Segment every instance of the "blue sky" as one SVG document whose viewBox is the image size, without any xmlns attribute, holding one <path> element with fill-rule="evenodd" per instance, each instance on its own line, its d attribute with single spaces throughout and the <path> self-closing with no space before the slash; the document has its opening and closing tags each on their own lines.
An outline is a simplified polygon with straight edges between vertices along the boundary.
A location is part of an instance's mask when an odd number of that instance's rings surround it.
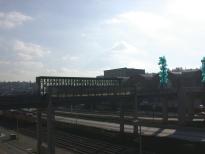
<svg viewBox="0 0 205 154">
<path fill-rule="evenodd" d="M 158 60 L 159 56 L 166 56 L 169 68 L 172 69 L 176 67 L 191 68 L 199 68 L 201 64 L 200 61 L 205 54 L 204 39 L 205 41 L 205 2 L 201 0 L 104 0 L 34 0 L 20 0 L 16 1 L 10 0 L 0 0 L 0 76 L 0 80 L 4 81 L 17 80 L 35 80 L 36 76 L 43 75 L 76 76 L 93 77 L 97 75 L 103 74 L 103 70 L 108 69 L 122 67 L 143 68 L 148 72 L 158 72 Z"/>
</svg>

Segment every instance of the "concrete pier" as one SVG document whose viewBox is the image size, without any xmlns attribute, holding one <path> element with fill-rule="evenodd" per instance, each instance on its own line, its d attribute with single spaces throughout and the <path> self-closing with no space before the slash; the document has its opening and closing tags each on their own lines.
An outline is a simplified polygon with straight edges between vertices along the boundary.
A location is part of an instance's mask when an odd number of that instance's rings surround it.
<svg viewBox="0 0 205 154">
<path fill-rule="evenodd" d="M 178 115 L 179 125 L 184 125 L 186 121 L 186 101 L 185 103 L 186 94 L 183 88 L 180 88 L 178 92 Z"/>
<path fill-rule="evenodd" d="M 138 97 L 139 96 L 135 95 L 134 102 L 134 110 L 133 115 L 134 113 L 133 118 L 135 119 L 134 122 L 134 127 L 133 125 L 134 129 L 134 133 L 133 131 L 134 134 L 138 134 Z"/>
<path fill-rule="evenodd" d="M 125 123 L 124 116 L 124 102 L 120 102 L 120 134 L 124 134 L 124 127 Z"/>
<path fill-rule="evenodd" d="M 49 98 L 49 102 L 47 110 L 47 135 L 48 139 L 47 137 L 48 150 L 48 154 L 55 154 L 55 129 L 54 131 L 55 127 L 54 125 L 55 121 L 55 117 L 54 108 L 52 102 L 52 98 Z"/>
<path fill-rule="evenodd" d="M 165 98 L 161 98 L 160 100 L 162 108 L 163 122 L 163 123 L 167 123 L 168 121 L 168 100 Z"/>
<path fill-rule="evenodd" d="M 43 110 L 39 109 L 37 111 L 37 119 L 36 123 L 37 131 L 37 154 L 42 154 L 41 150 L 42 142 L 42 111 Z"/>
</svg>

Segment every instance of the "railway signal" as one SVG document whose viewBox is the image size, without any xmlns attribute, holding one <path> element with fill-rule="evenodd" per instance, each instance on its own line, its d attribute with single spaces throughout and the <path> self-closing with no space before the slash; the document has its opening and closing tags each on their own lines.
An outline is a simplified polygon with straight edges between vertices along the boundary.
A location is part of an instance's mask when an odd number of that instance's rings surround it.
<svg viewBox="0 0 205 154">
<path fill-rule="evenodd" d="M 159 57 L 159 63 L 158 63 L 160 67 L 159 77 L 160 79 L 160 86 L 162 87 L 166 87 L 168 80 L 168 73 L 167 64 L 165 56 L 161 57 Z"/>
</svg>

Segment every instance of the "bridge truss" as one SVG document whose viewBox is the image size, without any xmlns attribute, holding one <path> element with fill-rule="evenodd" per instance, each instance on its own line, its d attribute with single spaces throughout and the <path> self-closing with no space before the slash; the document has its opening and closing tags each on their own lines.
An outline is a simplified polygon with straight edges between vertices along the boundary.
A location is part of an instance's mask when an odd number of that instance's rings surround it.
<svg viewBox="0 0 205 154">
<path fill-rule="evenodd" d="M 57 77 L 43 76 L 39 76 L 41 77 L 36 77 L 36 81 L 38 88 L 38 93 L 41 95 L 46 95 L 44 94 L 48 93 L 48 87 L 102 87 L 115 86 L 119 87 L 121 83 L 121 79 L 113 78 L 91 78 L 73 77 Z"/>
</svg>

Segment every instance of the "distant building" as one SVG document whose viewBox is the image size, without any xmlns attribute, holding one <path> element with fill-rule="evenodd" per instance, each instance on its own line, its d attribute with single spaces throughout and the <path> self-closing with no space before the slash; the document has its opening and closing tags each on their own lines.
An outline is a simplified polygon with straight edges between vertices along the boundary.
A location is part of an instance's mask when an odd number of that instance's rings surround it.
<svg viewBox="0 0 205 154">
<path fill-rule="evenodd" d="M 9 95 L 15 95 L 30 94 L 34 94 L 37 88 L 37 87 L 36 83 L 30 82 L 0 82 L 0 96 Z"/>
<path fill-rule="evenodd" d="M 145 74 L 145 70 L 143 69 L 138 69 L 128 68 L 124 67 L 126 68 L 120 68 L 116 69 L 106 70 L 104 72 L 104 77 L 133 77 L 141 74 Z"/>
<path fill-rule="evenodd" d="M 180 86 L 188 87 L 192 87 L 201 86 L 201 70 L 197 69 L 180 69 L 176 70 L 172 70 L 170 73 L 170 77 L 169 77 L 173 84 L 175 81 L 175 85 L 173 85 L 175 88 L 176 83 L 180 84 Z M 176 81 L 177 80 L 179 81 Z"/>
<path fill-rule="evenodd" d="M 96 78 L 104 78 L 104 76 L 103 75 L 100 75 L 96 76 Z"/>
</svg>

